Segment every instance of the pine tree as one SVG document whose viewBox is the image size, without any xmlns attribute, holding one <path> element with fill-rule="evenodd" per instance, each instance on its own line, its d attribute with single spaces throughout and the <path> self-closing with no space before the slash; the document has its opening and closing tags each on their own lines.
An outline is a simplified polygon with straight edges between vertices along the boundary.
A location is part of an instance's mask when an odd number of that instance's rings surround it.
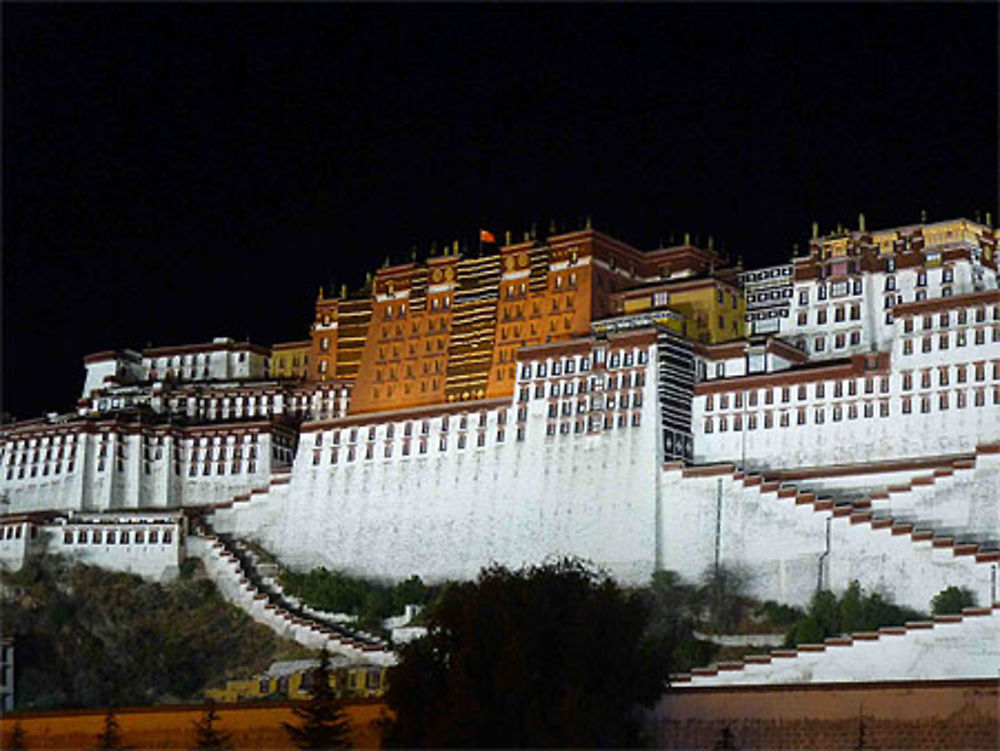
<svg viewBox="0 0 1000 751">
<path fill-rule="evenodd" d="M 104 728 L 97 736 L 97 741 L 96 750 L 101 751 L 123 749 L 121 732 L 116 718 L 113 711 L 109 709 L 104 720 Z"/>
<path fill-rule="evenodd" d="M 339 699 L 330 684 L 331 669 L 328 652 L 324 648 L 320 655 L 319 665 L 311 673 L 312 682 L 310 699 L 302 705 L 293 709 L 293 714 L 303 722 L 298 726 L 283 722 L 285 729 L 293 743 L 300 749 L 334 749 L 349 748 L 350 730 L 350 722 Z"/>
<path fill-rule="evenodd" d="M 231 734 L 217 729 L 215 725 L 219 718 L 214 701 L 209 700 L 200 720 L 194 722 L 196 733 L 196 749 L 213 749 L 217 751 L 224 751 L 231 748 L 230 744 Z"/>
<path fill-rule="evenodd" d="M 19 721 L 16 721 L 13 726 L 9 746 L 6 747 L 13 751 L 20 751 L 27 748 L 26 743 L 25 732 Z"/>
</svg>

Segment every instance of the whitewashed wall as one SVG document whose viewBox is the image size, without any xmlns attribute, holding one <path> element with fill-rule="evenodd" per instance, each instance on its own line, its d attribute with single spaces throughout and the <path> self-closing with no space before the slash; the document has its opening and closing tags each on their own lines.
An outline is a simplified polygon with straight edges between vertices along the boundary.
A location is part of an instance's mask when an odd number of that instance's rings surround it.
<svg viewBox="0 0 1000 751">
<path fill-rule="evenodd" d="M 233 509 L 216 514 L 216 529 L 255 527 L 255 536 L 284 560 L 298 566 L 323 565 L 376 576 L 403 577 L 416 573 L 430 580 L 474 576 L 491 561 L 514 566 L 539 563 L 550 556 L 577 555 L 599 563 L 627 582 L 644 582 L 654 570 L 656 547 L 658 431 L 655 358 L 648 359 L 643 387 L 640 407 L 577 413 L 578 394 L 564 398 L 536 397 L 533 386 L 529 400 L 504 409 L 505 424 L 498 424 L 498 409 L 488 413 L 484 446 L 478 446 L 478 413 L 470 414 L 466 431 L 460 430 L 460 416 L 451 415 L 442 452 L 442 417 L 430 418 L 426 454 L 419 454 L 422 421 L 415 422 L 410 456 L 402 456 L 403 422 L 393 424 L 392 457 L 385 457 L 388 424 L 377 424 L 372 459 L 367 457 L 368 425 L 358 428 L 354 461 L 347 461 L 351 433 L 342 428 L 337 463 L 332 465 L 333 429 L 326 429 L 317 450 L 314 435 L 304 434 L 288 490 L 262 500 L 234 504 Z M 575 420 L 612 414 L 614 428 L 575 433 Z M 559 417 L 549 420 L 549 402 L 557 403 Z M 562 418 L 562 401 L 572 404 L 571 416 Z M 466 432 L 466 448 L 458 448 L 460 433 Z M 626 414 L 626 425 L 618 428 L 618 414 Z M 570 433 L 559 432 L 562 422 L 570 423 Z M 519 425 L 524 427 L 524 441 L 517 440 Z M 523 422 L 517 418 L 521 406 L 527 410 Z M 633 425 L 632 414 L 639 412 L 639 425 Z M 242 522 L 242 515 L 251 515 L 252 524 Z M 550 422 L 555 426 L 555 435 L 547 435 Z"/>
<path fill-rule="evenodd" d="M 781 497 L 775 488 L 762 493 L 759 485 L 746 485 L 731 474 L 685 478 L 681 469 L 669 469 L 662 474 L 663 522 L 663 568 L 679 571 L 686 579 L 698 581 L 715 562 L 717 544 L 719 564 L 744 571 L 754 597 L 805 606 L 820 585 L 839 593 L 855 578 L 866 590 L 890 593 L 896 602 L 927 611 L 931 597 L 950 585 L 970 587 L 982 603 L 990 600 L 992 564 L 976 562 L 974 555 L 955 556 L 953 547 L 935 547 L 931 540 L 915 542 L 910 534 L 893 534 L 891 528 L 875 529 L 868 523 L 854 523 L 847 517 L 834 517 L 831 510 L 816 511 L 811 503 L 797 504 L 793 496 Z M 988 471 L 981 476 L 976 491 L 993 498 L 993 513 L 1000 500 L 996 495 L 996 474 Z M 827 522 L 831 539 L 827 548 Z"/>
<path fill-rule="evenodd" d="M 712 668 L 696 670 L 689 680 L 677 685 L 696 687 L 728 685 L 759 685 L 906 680 L 931 680 L 973 678 L 996 678 L 1000 661 L 1000 608 L 983 608 L 967 611 L 961 618 L 953 617 L 938 619 L 933 623 L 915 623 L 906 628 L 884 629 L 858 638 L 829 640 L 820 650 L 779 650 L 759 661 L 728 663 L 724 669 Z"/>
</svg>

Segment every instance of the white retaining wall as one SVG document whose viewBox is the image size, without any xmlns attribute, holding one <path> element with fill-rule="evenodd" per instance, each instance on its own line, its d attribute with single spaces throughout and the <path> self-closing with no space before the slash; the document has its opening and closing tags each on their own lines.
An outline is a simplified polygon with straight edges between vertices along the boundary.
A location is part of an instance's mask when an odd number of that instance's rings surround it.
<svg viewBox="0 0 1000 751">
<path fill-rule="evenodd" d="M 948 586 L 966 586 L 983 602 L 991 601 L 991 562 L 976 562 L 976 555 L 956 555 L 954 546 L 939 547 L 932 539 L 915 541 L 911 534 L 897 534 L 889 527 L 875 529 L 869 521 L 834 514 L 833 509 L 816 510 L 813 503 L 796 503 L 795 495 L 780 498 L 777 488 L 761 492 L 761 484 L 746 485 L 731 474 L 685 478 L 679 468 L 663 472 L 662 567 L 676 571 L 689 580 L 698 580 L 715 563 L 717 539 L 720 564 L 744 571 L 753 597 L 805 606 L 819 585 L 841 593 L 854 578 L 867 590 L 890 593 L 894 602 L 927 611 L 931 597 Z M 985 493 L 997 490 L 991 476 L 984 478 Z M 830 533 L 829 554 L 827 550 L 827 519 Z"/>
<path fill-rule="evenodd" d="M 788 684 L 928 679 L 997 678 L 1000 673 L 1000 606 L 991 608 L 967 609 L 964 615 L 938 617 L 934 622 L 910 623 L 907 627 L 888 628 L 843 639 L 828 639 L 824 645 L 800 646 L 798 650 L 775 650 L 769 654 L 695 670 L 689 675 L 674 677 L 675 685 L 698 687 L 734 685 Z"/>
<path fill-rule="evenodd" d="M 212 523 L 215 530 L 252 535 L 287 564 L 301 567 L 326 566 L 361 574 L 397 578 L 418 574 L 428 580 L 475 577 L 483 566 L 496 562 L 515 567 L 559 556 L 577 555 L 601 565 L 625 582 L 645 583 L 655 568 L 659 447 L 656 358 L 650 357 L 644 385 L 629 392 L 641 391 L 641 405 L 623 409 L 577 412 L 578 397 L 537 397 L 533 387 L 528 401 L 488 412 L 483 446 L 478 446 L 478 412 L 470 412 L 467 430 L 461 430 L 459 416 L 452 414 L 446 431 L 441 417 L 431 417 L 426 435 L 421 420 L 415 420 L 409 456 L 402 455 L 403 423 L 390 424 L 377 424 L 374 438 L 368 441 L 369 424 L 359 428 L 352 444 L 347 429 L 323 428 L 319 445 L 314 433 L 304 431 L 288 489 L 275 488 L 215 513 Z M 611 414 L 613 427 L 578 433 L 573 429 L 578 418 L 586 424 L 595 415 L 601 420 Z M 556 403 L 559 416 L 550 419 L 549 404 Z M 419 453 L 419 441 L 426 436 L 427 453 Z M 572 405 L 570 415 L 563 415 L 562 402 Z M 384 455 L 387 442 L 393 445 L 391 458 Z M 368 443 L 375 447 L 371 459 L 366 458 Z M 348 460 L 349 446 L 354 446 L 354 461 Z M 571 426 L 568 434 L 560 431 L 564 422 Z M 465 448 L 458 446 L 464 432 Z"/>
</svg>

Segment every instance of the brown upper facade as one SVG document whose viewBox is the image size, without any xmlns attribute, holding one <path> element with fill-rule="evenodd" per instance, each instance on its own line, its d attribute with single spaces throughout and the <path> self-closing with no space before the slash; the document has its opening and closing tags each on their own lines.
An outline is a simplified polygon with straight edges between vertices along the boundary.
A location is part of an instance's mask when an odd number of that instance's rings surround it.
<svg viewBox="0 0 1000 751">
<path fill-rule="evenodd" d="M 421 263 L 410 263 L 380 268 L 359 293 L 317 298 L 308 378 L 317 381 L 339 379 L 354 380 L 350 410 L 353 414 L 400 409 L 460 401 L 510 397 L 516 380 L 516 360 L 519 349 L 589 335 L 591 322 L 621 312 L 615 294 L 672 278 L 677 283 L 724 274 L 725 259 L 714 251 L 686 245 L 645 252 L 590 228 L 548 237 L 544 242 L 531 240 L 503 245 L 498 253 L 477 257 L 461 256 L 457 250 Z"/>
</svg>

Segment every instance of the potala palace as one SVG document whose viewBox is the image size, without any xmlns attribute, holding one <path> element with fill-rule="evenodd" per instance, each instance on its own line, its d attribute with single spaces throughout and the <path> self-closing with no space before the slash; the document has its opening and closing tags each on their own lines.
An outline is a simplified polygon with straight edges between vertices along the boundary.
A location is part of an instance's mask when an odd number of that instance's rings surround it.
<svg viewBox="0 0 1000 751">
<path fill-rule="evenodd" d="M 717 563 L 747 571 L 755 597 L 804 606 L 819 587 L 841 592 L 851 580 L 918 610 L 951 584 L 973 590 L 980 606 L 949 616 L 704 668 L 677 679 L 693 685 L 996 677 L 1000 668 L 1000 301 L 996 229 L 964 218 L 868 231 L 861 216 L 857 228 L 821 236 L 814 225 L 807 252 L 770 268 L 745 270 L 712 248 L 690 243 L 643 252 L 591 228 L 512 242 L 471 255 L 454 246 L 424 261 L 382 266 L 359 289 L 319 290 L 310 339 L 266 346 L 220 338 L 201 344 L 87 354 L 84 386 L 74 411 L 3 426 L 0 456 L 3 509 L 0 557 L 10 567 L 40 548 L 154 578 L 172 577 L 185 557 L 199 557 L 226 596 L 286 635 L 357 659 L 392 662 L 387 644 L 340 627 L 332 616 L 288 612 L 261 589 L 278 584 L 251 571 L 261 547 L 290 567 L 323 566 L 376 577 L 470 578 L 491 561 L 517 567 L 564 554 L 589 559 L 626 583 L 643 583 L 660 568 L 694 579 Z"/>
</svg>

